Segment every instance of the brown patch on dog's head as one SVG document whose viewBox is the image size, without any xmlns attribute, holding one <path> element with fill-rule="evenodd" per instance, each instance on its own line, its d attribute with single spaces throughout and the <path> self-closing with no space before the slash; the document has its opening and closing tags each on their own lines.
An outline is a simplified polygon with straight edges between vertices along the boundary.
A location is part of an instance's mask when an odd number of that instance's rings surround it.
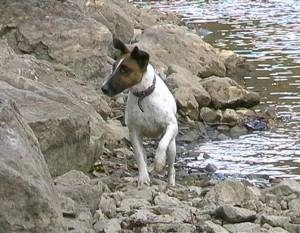
<svg viewBox="0 0 300 233">
<path fill-rule="evenodd" d="M 114 63 L 112 73 L 109 77 L 107 82 L 101 88 L 104 94 L 111 96 L 118 94 L 124 90 L 129 88 L 135 85 L 140 82 L 144 74 L 147 69 L 147 67 L 149 60 L 149 54 L 141 50 L 136 46 L 131 52 L 123 42 L 118 39 L 114 39 L 113 44 L 115 48 L 120 50 L 122 54 L 122 57 Z"/>
</svg>

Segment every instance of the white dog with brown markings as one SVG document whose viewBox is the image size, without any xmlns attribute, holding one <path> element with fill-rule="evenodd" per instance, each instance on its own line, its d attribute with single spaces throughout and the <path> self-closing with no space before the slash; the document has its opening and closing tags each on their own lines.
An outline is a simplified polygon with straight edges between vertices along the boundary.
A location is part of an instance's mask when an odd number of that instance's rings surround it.
<svg viewBox="0 0 300 233">
<path fill-rule="evenodd" d="M 178 126 L 176 116 L 177 109 L 175 99 L 162 79 L 156 73 L 153 67 L 149 62 L 149 54 L 135 46 L 131 52 L 123 42 L 118 39 L 114 39 L 113 44 L 116 49 L 120 50 L 122 55 L 120 59 L 114 64 L 112 73 L 103 84 L 101 89 L 107 96 L 113 96 L 120 93 L 124 90 L 129 89 L 129 95 L 127 100 L 125 116 L 125 121 L 129 129 L 130 139 L 133 146 L 138 167 L 139 174 L 138 181 L 139 186 L 145 184 L 150 185 L 150 180 L 147 165 L 147 159 L 143 145 L 143 137 L 160 138 L 157 150 L 155 156 L 154 167 L 156 172 L 162 172 L 167 162 L 168 168 L 168 181 L 169 185 L 175 185 L 175 170 L 174 165 L 176 153 L 176 145 L 175 138 L 178 132 Z"/>
</svg>

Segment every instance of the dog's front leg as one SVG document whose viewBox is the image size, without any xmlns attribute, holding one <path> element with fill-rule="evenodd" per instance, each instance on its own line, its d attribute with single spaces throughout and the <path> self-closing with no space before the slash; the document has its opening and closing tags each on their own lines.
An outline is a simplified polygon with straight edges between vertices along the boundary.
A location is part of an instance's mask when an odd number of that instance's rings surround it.
<svg viewBox="0 0 300 233">
<path fill-rule="evenodd" d="M 166 162 L 166 154 L 167 148 L 168 148 L 170 143 L 176 136 L 178 131 L 178 127 L 177 124 L 173 123 L 171 124 L 169 124 L 164 135 L 160 141 L 156 152 L 154 164 L 155 166 L 155 171 L 160 173 L 161 172 L 162 172 L 165 166 Z"/>
<path fill-rule="evenodd" d="M 135 157 L 138 167 L 139 174 L 138 181 L 138 186 L 140 186 L 144 184 L 150 185 L 150 180 L 149 175 L 147 170 L 146 157 L 142 142 L 142 137 L 139 136 L 136 131 L 130 131 L 130 138 L 134 148 Z"/>
</svg>

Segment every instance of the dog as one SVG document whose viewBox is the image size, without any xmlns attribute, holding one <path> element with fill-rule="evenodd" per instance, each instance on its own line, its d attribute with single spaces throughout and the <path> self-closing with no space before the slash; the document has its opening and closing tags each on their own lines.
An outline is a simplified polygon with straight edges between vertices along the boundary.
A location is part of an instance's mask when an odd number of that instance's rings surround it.
<svg viewBox="0 0 300 233">
<path fill-rule="evenodd" d="M 159 144 L 155 154 L 154 165 L 155 172 L 161 173 L 164 169 L 167 162 L 168 168 L 168 185 L 175 186 L 175 170 L 174 165 L 176 153 L 176 145 L 175 138 L 178 132 L 178 125 L 176 115 L 177 109 L 175 99 L 165 83 L 155 71 L 153 67 L 149 62 L 149 54 L 136 46 L 130 51 L 128 47 L 119 39 L 113 39 L 114 48 L 121 51 L 121 58 L 114 63 L 112 72 L 101 87 L 103 93 L 111 97 L 116 95 L 129 88 L 129 93 L 126 105 L 125 116 L 125 122 L 129 130 L 130 140 L 133 146 L 139 174 L 138 177 L 138 186 L 145 185 L 150 185 L 150 180 L 147 165 L 147 159 L 143 145 L 143 137 L 156 138 L 160 138 Z"/>
</svg>

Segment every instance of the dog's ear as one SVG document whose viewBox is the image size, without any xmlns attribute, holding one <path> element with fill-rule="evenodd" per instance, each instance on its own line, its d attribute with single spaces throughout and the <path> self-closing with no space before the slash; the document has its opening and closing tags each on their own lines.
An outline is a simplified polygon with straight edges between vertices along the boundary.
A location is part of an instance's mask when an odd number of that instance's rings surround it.
<svg viewBox="0 0 300 233">
<path fill-rule="evenodd" d="M 113 38 L 113 44 L 114 48 L 120 50 L 122 54 L 126 54 L 129 53 L 129 49 L 127 47 L 121 40 L 117 38 Z"/>
<path fill-rule="evenodd" d="M 135 60 L 140 67 L 141 69 L 145 69 L 147 67 L 149 60 L 149 54 L 147 52 L 140 50 L 139 49 L 137 46 L 135 46 L 131 53 L 131 57 Z"/>
</svg>

